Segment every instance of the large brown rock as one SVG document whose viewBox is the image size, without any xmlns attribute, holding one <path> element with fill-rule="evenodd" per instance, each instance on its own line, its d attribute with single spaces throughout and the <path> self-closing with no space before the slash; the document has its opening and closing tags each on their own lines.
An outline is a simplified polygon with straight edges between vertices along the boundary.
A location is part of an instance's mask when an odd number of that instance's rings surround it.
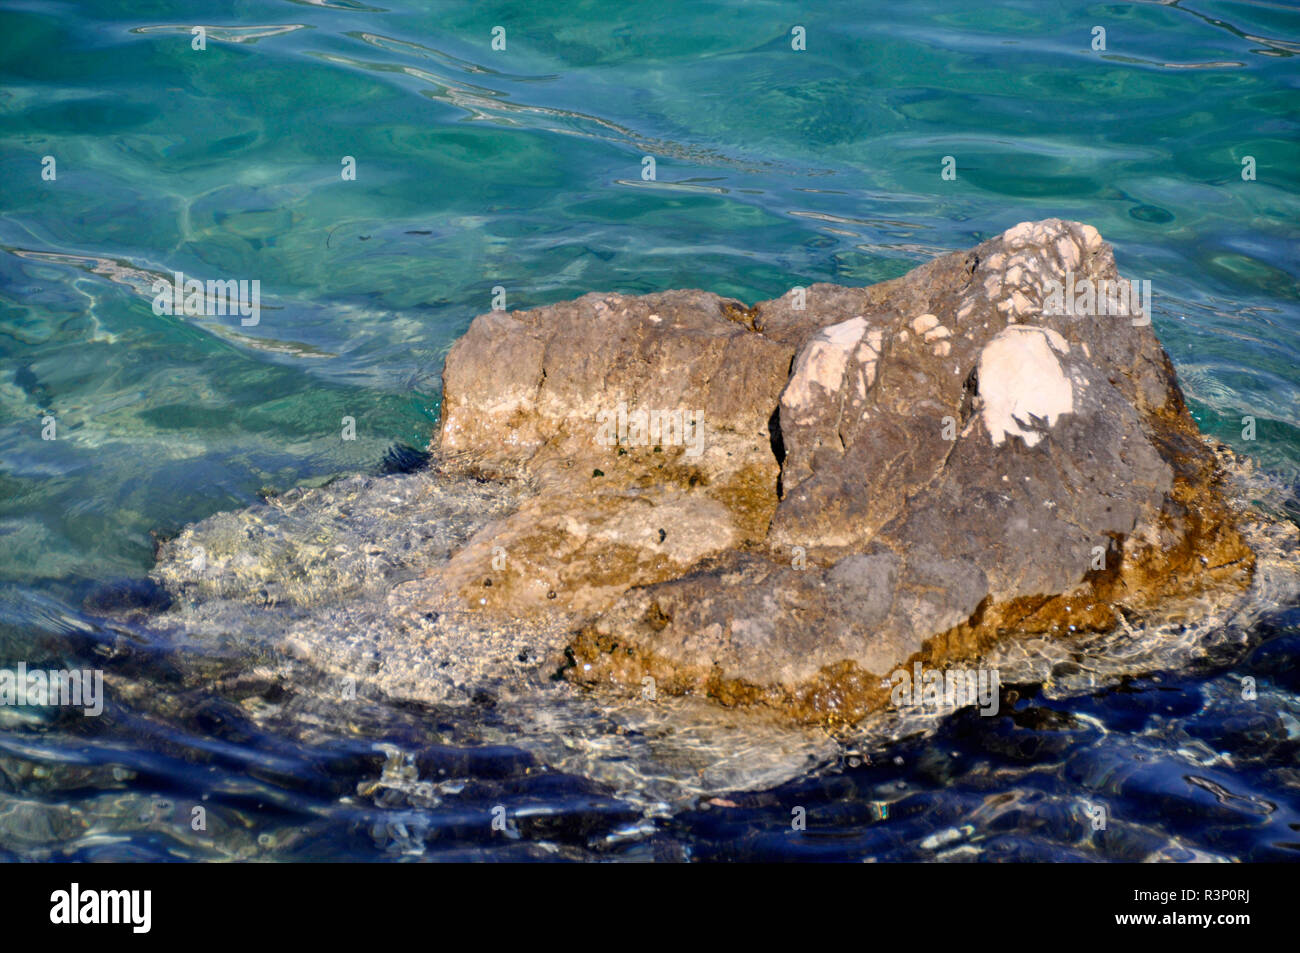
<svg viewBox="0 0 1300 953">
<path fill-rule="evenodd" d="M 1122 610 L 1147 612 L 1175 597 L 1247 581 L 1253 562 L 1218 488 L 1214 456 L 1200 439 L 1141 301 L 1118 276 L 1111 249 L 1090 226 L 1052 220 L 1021 224 L 973 249 L 937 259 L 896 280 L 863 289 L 818 285 L 751 307 L 699 291 L 640 296 L 596 295 L 534 311 L 481 315 L 447 356 L 439 447 L 449 464 L 470 473 L 523 480 L 529 495 L 511 514 L 485 527 L 443 567 L 405 586 L 402 601 L 519 619 L 562 611 L 579 620 L 568 674 L 579 681 L 640 689 L 647 677 L 663 692 L 708 694 L 726 703 L 762 703 L 813 721 L 851 720 L 881 701 L 881 678 L 916 659 L 940 663 L 977 653 L 1005 634 L 1110 628 Z"/>
<path fill-rule="evenodd" d="M 641 297 L 589 294 L 575 301 L 527 312 L 494 312 L 478 317 L 447 357 L 439 448 L 450 464 L 478 474 L 521 478 L 535 491 L 507 518 L 485 528 L 439 572 L 408 586 L 433 608 L 467 608 L 519 616 L 554 611 L 596 612 L 608 608 L 627 588 L 678 577 L 708 557 L 764 541 L 775 506 L 780 467 L 772 448 L 771 420 L 795 350 L 736 323 L 744 306 L 700 291 L 675 291 Z"/>
</svg>

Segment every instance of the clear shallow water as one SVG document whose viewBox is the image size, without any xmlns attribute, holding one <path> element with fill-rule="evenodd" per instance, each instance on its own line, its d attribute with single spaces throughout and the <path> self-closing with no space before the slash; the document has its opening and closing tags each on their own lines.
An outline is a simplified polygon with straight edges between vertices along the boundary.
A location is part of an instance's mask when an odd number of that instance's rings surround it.
<svg viewBox="0 0 1300 953">
<path fill-rule="evenodd" d="M 1262 652 L 1100 693 L 1078 728 L 1079 700 L 1024 707 L 1067 714 L 955 720 L 858 768 L 819 763 L 766 791 L 649 809 L 581 763 L 566 771 L 524 770 L 510 751 L 420 770 L 468 779 L 460 793 L 356 793 L 383 775 L 370 744 L 380 738 L 406 751 L 509 741 L 511 720 L 383 708 L 346 727 L 313 710 L 291 724 L 255 713 L 271 683 L 205 684 L 144 634 L 129 651 L 82 613 L 83 600 L 105 583 L 142 576 L 153 564 L 154 537 L 275 490 L 377 467 L 393 443 L 424 446 L 437 418 L 440 358 L 501 284 L 513 309 L 592 292 L 698 287 L 754 302 L 815 281 L 870 284 L 1025 220 L 1056 216 L 1092 222 L 1113 245 L 1123 274 L 1152 281 L 1156 326 L 1203 426 L 1292 486 L 1300 469 L 1300 169 L 1296 119 L 1300 13 L 1286 4 L 1197 2 L 1125 5 L 928 3 L 783 5 L 339 3 L 244 3 L 220 18 L 203 4 L 9 4 L 0 18 L 0 660 L 117 665 L 118 695 L 107 717 L 11 719 L 3 736 L 0 844 L 18 856 L 198 856 L 343 857 L 430 856 L 930 856 L 973 839 L 991 856 L 1119 856 L 1091 838 L 1079 804 L 1102 793 L 1137 841 L 1238 859 L 1295 855 L 1296 614 L 1286 607 L 1242 637 Z M 147 283 L 177 270 L 202 278 L 260 279 L 262 322 L 154 316 Z M 153 797 L 187 804 L 208 795 L 223 832 L 203 840 L 148 818 Z M 548 820 L 516 840 L 492 835 L 481 816 L 494 803 L 546 806 Z M 790 797 L 808 798 L 811 838 L 789 836 Z M 1248 665 L 1260 665 L 1262 702 L 1232 701 Z M 211 24 L 207 51 L 190 49 L 189 27 Z M 244 656 L 211 662 L 224 676 L 249 669 Z M 790 50 L 792 25 L 808 28 L 808 50 Z M 357 181 L 340 179 L 341 157 L 357 157 Z M 43 415 L 56 416 L 58 440 L 40 440 Z M 1107 51 L 1089 49 L 1094 24 L 1107 28 Z M 657 182 L 641 180 L 642 156 L 656 157 Z M 493 26 L 506 27 L 507 51 L 489 49 Z M 341 417 L 356 418 L 356 441 L 340 440 Z M 1257 418 L 1257 440 L 1242 441 L 1242 416 Z M 940 178 L 942 156 L 956 157 L 957 180 Z M 40 179 L 44 155 L 57 158 L 57 180 Z M 876 805 L 903 783 L 888 821 Z M 1242 157 L 1256 158 L 1257 180 L 1241 180 Z"/>
</svg>

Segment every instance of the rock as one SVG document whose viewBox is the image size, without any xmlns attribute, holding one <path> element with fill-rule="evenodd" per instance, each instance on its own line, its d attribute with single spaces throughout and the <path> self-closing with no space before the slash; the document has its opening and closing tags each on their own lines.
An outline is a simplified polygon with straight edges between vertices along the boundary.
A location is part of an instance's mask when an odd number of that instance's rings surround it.
<svg viewBox="0 0 1300 953">
<path fill-rule="evenodd" d="M 591 294 L 568 304 L 478 317 L 447 357 L 439 445 L 443 465 L 467 474 L 516 480 L 528 490 L 515 510 L 484 527 L 445 564 L 398 588 L 400 604 L 521 619 L 560 612 L 578 620 L 568 676 L 586 684 L 710 696 L 725 704 L 761 704 L 809 722 L 851 722 L 883 701 L 888 674 L 917 660 L 936 666 L 977 655 L 1005 636 L 1111 629 L 1125 612 L 1147 613 L 1205 589 L 1246 585 L 1254 562 L 1224 498 L 1214 454 L 1201 440 L 1139 298 L 1118 275 L 1111 249 L 1091 226 L 1054 220 L 1021 224 L 967 252 L 945 255 L 895 280 L 862 289 L 814 284 L 801 302 L 792 294 L 751 308 L 704 292 L 676 291 L 641 297 Z"/>
<path fill-rule="evenodd" d="M 707 557 L 764 541 L 775 506 L 779 464 L 772 447 L 772 417 L 795 350 L 743 326 L 744 306 L 703 292 L 674 291 L 640 298 L 591 294 L 575 301 L 527 312 L 493 312 L 478 318 L 446 358 L 440 448 L 449 465 L 477 475 L 520 478 L 536 491 L 507 518 L 485 528 L 440 571 L 410 585 L 398 598 L 448 610 L 466 606 L 511 615 L 607 609 L 627 588 L 679 577 Z"/>
</svg>

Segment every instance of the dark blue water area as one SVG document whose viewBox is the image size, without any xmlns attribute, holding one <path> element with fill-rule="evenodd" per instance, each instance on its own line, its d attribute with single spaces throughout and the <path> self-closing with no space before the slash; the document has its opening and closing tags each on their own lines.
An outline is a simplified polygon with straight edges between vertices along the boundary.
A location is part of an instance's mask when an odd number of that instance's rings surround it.
<svg viewBox="0 0 1300 953">
<path fill-rule="evenodd" d="M 91 619 L 69 620 L 27 664 L 101 665 L 116 686 L 99 718 L 61 710 L 0 735 L 0 780 L 4 793 L 4 858 L 95 861 L 208 859 L 343 860 L 908 861 L 1293 861 L 1300 853 L 1300 718 L 1300 607 L 1267 615 L 1250 636 L 1253 647 L 1181 672 L 1135 675 L 1097 694 L 1050 700 L 1034 685 L 1003 685 L 998 714 L 961 709 L 929 731 L 879 747 L 844 746 L 839 755 L 774 788 L 693 797 L 654 813 L 593 779 L 549 768 L 522 746 L 474 743 L 465 715 L 417 705 L 379 705 L 361 714 L 348 731 L 282 736 L 247 714 L 250 698 L 281 704 L 292 689 L 212 658 L 212 681 L 194 680 L 195 659 L 178 668 L 164 650 L 123 630 L 97 630 Z M 192 830 L 197 807 L 203 808 L 206 830 Z M 492 721 L 491 708 L 474 713 L 482 727 Z"/>
</svg>

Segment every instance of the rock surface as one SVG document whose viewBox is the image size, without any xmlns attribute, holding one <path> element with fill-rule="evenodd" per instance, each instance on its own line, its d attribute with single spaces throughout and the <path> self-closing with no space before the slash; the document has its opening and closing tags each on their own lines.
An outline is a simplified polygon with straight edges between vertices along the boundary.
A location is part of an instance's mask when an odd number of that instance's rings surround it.
<svg viewBox="0 0 1300 953">
<path fill-rule="evenodd" d="M 713 697 L 726 704 L 764 704 L 806 721 L 848 722 L 881 703 L 888 674 L 919 659 L 933 666 L 976 655 L 1005 635 L 1109 629 L 1128 611 L 1143 613 L 1184 595 L 1248 582 L 1254 561 L 1221 494 L 1215 460 L 1185 408 L 1170 362 L 1096 229 L 1055 219 L 1019 225 L 969 251 L 945 255 L 895 280 L 862 289 L 819 284 L 752 307 L 700 291 L 676 291 L 640 297 L 596 294 L 533 311 L 481 315 L 447 357 L 439 447 L 446 466 L 462 473 L 517 480 L 527 489 L 515 510 L 481 528 L 445 565 L 399 587 L 401 604 L 518 619 L 559 613 L 578 620 L 567 675 L 581 682 Z"/>
</svg>

